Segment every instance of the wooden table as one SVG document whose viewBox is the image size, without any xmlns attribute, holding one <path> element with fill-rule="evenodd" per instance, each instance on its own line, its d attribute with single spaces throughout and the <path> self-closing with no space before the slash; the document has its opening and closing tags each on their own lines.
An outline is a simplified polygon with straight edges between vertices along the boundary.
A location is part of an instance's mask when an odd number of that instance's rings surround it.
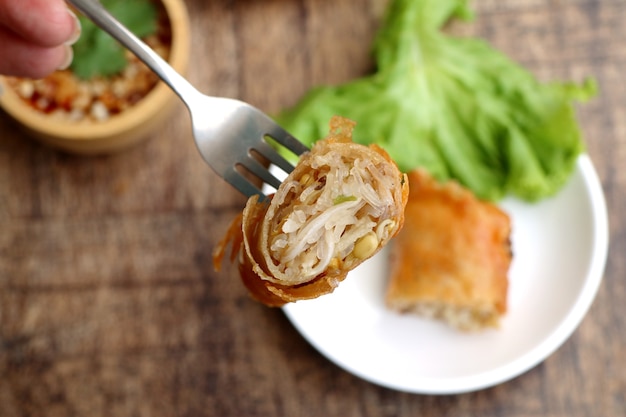
<svg viewBox="0 0 626 417">
<path fill-rule="evenodd" d="M 4 113 L 0 118 L 0 416 L 27 416 L 417 416 L 625 416 L 626 370 L 626 147 L 626 3 L 621 0 L 477 0 L 477 22 L 458 30 L 484 37 L 544 79 L 559 78 L 579 81 L 588 75 L 597 78 L 602 94 L 579 111 L 589 151 L 603 184 L 610 213 L 611 244 L 605 279 L 587 316 L 572 337 L 542 364 L 510 382 L 474 393 L 449 396 L 425 396 L 397 392 L 371 384 L 343 371 L 316 352 L 294 329 L 280 310 L 266 308 L 248 299 L 233 266 L 218 274 L 212 270 L 210 251 L 245 201 L 204 164 L 192 143 L 188 116 L 181 104 L 165 128 L 142 145 L 115 156 L 83 157 L 68 155 L 39 145 L 20 132 Z M 339 83 L 372 71 L 370 45 L 386 2 L 377 0 L 211 0 L 187 0 L 192 21 L 194 58 L 189 77 L 200 89 L 211 94 L 241 98 L 271 113 L 292 104 L 310 87 L 322 83 Z"/>
</svg>

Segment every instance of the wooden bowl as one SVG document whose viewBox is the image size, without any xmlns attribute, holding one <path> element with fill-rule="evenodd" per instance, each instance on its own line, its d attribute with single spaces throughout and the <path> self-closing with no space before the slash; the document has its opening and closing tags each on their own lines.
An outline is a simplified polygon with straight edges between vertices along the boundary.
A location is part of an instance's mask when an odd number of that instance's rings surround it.
<svg viewBox="0 0 626 417">
<path fill-rule="evenodd" d="M 147 94 L 131 107 L 103 121 L 97 121 L 86 119 L 77 122 L 55 118 L 36 109 L 22 99 L 4 77 L 0 77 L 0 107 L 27 130 L 35 138 L 46 144 L 72 153 L 85 154 L 105 154 L 120 151 L 145 139 L 166 120 L 178 98 L 169 87 L 160 80 Z M 190 25 L 186 7 L 183 0 L 161 0 L 170 22 L 172 35 L 171 47 L 168 62 L 180 73 L 185 73 L 189 61 L 190 45 Z"/>
</svg>

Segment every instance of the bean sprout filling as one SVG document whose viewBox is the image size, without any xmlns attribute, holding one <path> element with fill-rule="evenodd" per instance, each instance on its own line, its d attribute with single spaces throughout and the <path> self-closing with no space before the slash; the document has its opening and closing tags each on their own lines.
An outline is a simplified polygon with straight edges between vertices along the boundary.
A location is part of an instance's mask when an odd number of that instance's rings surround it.
<svg viewBox="0 0 626 417">
<path fill-rule="evenodd" d="M 359 262 L 369 257 L 395 230 L 397 224 L 390 218 L 394 204 L 392 192 L 396 178 L 381 171 L 384 166 L 370 160 L 357 159 L 347 160 L 334 152 L 315 157 L 311 164 L 313 174 L 307 174 L 282 185 L 289 191 L 284 194 L 284 200 L 279 202 L 280 211 L 276 223 L 272 225 L 273 232 L 270 236 L 270 253 L 278 270 L 292 280 L 296 277 L 298 281 L 305 282 L 317 276 L 329 268 L 338 268 L 345 262 Z"/>
</svg>

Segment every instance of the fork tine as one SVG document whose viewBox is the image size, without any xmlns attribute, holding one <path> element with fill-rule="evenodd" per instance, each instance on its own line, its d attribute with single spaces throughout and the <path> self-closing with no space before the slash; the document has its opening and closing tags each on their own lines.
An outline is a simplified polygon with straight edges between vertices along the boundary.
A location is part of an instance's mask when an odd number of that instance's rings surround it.
<svg viewBox="0 0 626 417">
<path fill-rule="evenodd" d="M 248 198 L 254 195 L 259 195 L 259 201 L 264 201 L 268 198 L 262 191 L 262 190 L 252 183 L 243 175 L 234 168 L 229 171 L 224 173 L 223 178 L 227 182 Z"/>
<path fill-rule="evenodd" d="M 274 139 L 278 143 L 286 148 L 298 156 L 309 150 L 309 148 L 290 134 L 284 129 L 273 121 L 268 117 L 269 120 L 268 131 L 267 135 Z"/>
<path fill-rule="evenodd" d="M 284 158 L 279 152 L 266 142 L 259 142 L 253 149 L 267 159 L 272 163 L 287 173 L 293 172 L 294 167 L 291 163 Z"/>
<path fill-rule="evenodd" d="M 278 189 L 281 183 L 281 181 L 269 172 L 267 168 L 261 164 L 258 160 L 248 155 L 237 162 L 239 164 L 256 176 L 266 183 L 275 188 Z"/>
<path fill-rule="evenodd" d="M 283 130 L 284 134 L 280 135 L 272 136 L 276 141 L 294 153 L 298 156 L 310 150 L 309 148 L 301 142 Z"/>
</svg>

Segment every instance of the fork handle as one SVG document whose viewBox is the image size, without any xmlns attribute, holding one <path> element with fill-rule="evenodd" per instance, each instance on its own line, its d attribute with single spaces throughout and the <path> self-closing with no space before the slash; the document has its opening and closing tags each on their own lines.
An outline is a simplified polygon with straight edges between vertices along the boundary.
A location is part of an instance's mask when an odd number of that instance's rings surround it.
<svg viewBox="0 0 626 417">
<path fill-rule="evenodd" d="M 182 100 L 189 107 L 188 99 L 201 93 L 194 87 L 151 48 L 135 35 L 106 10 L 98 0 L 66 0 L 78 10 L 92 21 L 99 27 L 110 35 L 128 49 L 142 61 L 164 81 Z"/>
</svg>

